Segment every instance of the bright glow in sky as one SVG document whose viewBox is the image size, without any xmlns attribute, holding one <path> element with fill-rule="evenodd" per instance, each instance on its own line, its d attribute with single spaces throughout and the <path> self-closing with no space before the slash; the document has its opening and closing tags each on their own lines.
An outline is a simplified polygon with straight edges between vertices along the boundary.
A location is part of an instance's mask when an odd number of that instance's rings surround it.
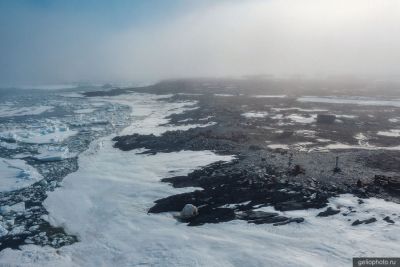
<svg viewBox="0 0 400 267">
<path fill-rule="evenodd" d="M 207 76 L 231 76 L 253 74 L 274 74 L 339 75 L 346 74 L 387 76 L 400 75 L 400 0 L 308 0 L 188 1 L 179 0 L 165 1 L 130 1 L 126 0 L 110 1 L 94 1 L 28 0 L 24 1 L 0 0 L 0 85 L 24 83 L 60 83 L 78 81 L 143 81 L 182 77 Z"/>
</svg>

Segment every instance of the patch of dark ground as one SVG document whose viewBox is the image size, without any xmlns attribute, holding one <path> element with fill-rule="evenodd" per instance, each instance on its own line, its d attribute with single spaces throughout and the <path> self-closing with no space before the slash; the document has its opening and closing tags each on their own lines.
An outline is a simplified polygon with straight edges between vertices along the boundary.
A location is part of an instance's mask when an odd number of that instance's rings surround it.
<svg viewBox="0 0 400 267">
<path fill-rule="evenodd" d="M 365 162 L 366 166 L 376 169 L 393 170 L 391 171 L 399 172 L 400 174 L 400 153 L 399 153 L 395 151 L 386 151 L 384 152 L 380 152 L 374 155 L 372 155 L 363 159 Z"/>
<path fill-rule="evenodd" d="M 332 89 L 338 95 L 372 95 L 372 91 L 362 91 L 362 84 L 352 84 L 344 90 L 346 83 L 326 83 L 320 82 L 310 83 L 290 81 L 227 81 L 195 82 L 186 80 L 165 82 L 150 87 L 115 90 L 102 94 L 111 95 L 123 93 L 142 92 L 161 94 L 176 94 L 167 101 L 176 101 L 197 100 L 199 108 L 180 114 L 170 116 L 170 124 L 177 125 L 196 123 L 215 122 L 212 126 L 190 129 L 186 131 L 169 131 L 160 136 L 148 135 L 132 135 L 115 137 L 115 147 L 125 151 L 143 147 L 147 150 L 141 153 L 171 152 L 185 150 L 211 150 L 219 154 L 235 155 L 236 159 L 229 163 L 215 163 L 195 171 L 186 176 L 166 178 L 162 180 L 176 187 L 199 187 L 203 190 L 180 194 L 157 200 L 149 212 L 154 213 L 180 211 L 186 203 L 190 203 L 199 207 L 199 215 L 189 220 L 188 224 L 192 226 L 208 223 L 215 223 L 239 219 L 254 223 L 271 223 L 278 225 L 293 222 L 301 222 L 303 218 L 287 218 L 276 213 L 257 211 L 259 207 L 272 206 L 279 211 L 326 207 L 330 197 L 345 193 L 351 193 L 361 198 L 376 197 L 400 203 L 400 179 L 398 173 L 399 151 L 369 150 L 340 150 L 330 151 L 317 149 L 326 144 L 343 143 L 349 145 L 360 145 L 357 134 L 362 133 L 368 136 L 370 145 L 380 146 L 391 145 L 400 145 L 400 140 L 376 135 L 377 131 L 394 128 L 387 120 L 400 111 L 397 107 L 358 106 L 354 105 L 298 102 L 296 97 L 309 94 L 318 95 L 332 95 Z M 324 113 L 344 115 L 328 123 L 314 122 L 309 124 L 295 123 L 287 117 L 292 114 L 299 114 L 307 119 L 321 111 L 309 112 L 322 109 Z M 287 150 L 269 148 L 268 144 L 281 144 L 295 147 L 303 143 L 312 143 L 305 149 L 300 148 Z M 261 118 L 246 118 L 241 114 L 254 111 L 267 112 L 268 116 Z M 288 94 L 283 98 L 256 98 L 249 95 L 256 94 Z M 318 216 L 333 216 L 338 213 L 336 209 L 327 209 Z M 230 93 L 230 97 L 219 96 L 214 93 Z M 335 157 L 339 158 L 339 168 L 335 170 Z M 308 86 L 301 90 L 288 89 L 291 85 L 297 88 Z M 330 90 L 320 90 L 321 86 Z M 395 93 L 389 90 L 388 95 Z"/>
</svg>

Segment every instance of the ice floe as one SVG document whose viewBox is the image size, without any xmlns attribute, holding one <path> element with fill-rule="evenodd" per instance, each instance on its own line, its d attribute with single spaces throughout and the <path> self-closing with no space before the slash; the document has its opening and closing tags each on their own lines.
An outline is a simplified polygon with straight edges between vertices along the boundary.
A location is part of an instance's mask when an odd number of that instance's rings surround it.
<svg viewBox="0 0 400 267">
<path fill-rule="evenodd" d="M 32 157 L 40 161 L 58 161 L 77 156 L 76 155 L 76 153 L 71 153 L 68 148 L 69 147 L 59 146 L 54 146 L 47 145 L 39 147 L 37 155 L 33 155 Z"/>
<path fill-rule="evenodd" d="M 0 108 L 0 117 L 9 117 L 18 116 L 37 115 L 43 113 L 47 111 L 50 111 L 54 108 L 51 106 L 42 106 L 22 107 L 17 107 L 5 104 L 3 104 Z"/>
<path fill-rule="evenodd" d="M 20 202 L 13 205 L 9 206 L 10 205 L 0 206 L 0 214 L 6 214 L 12 212 L 21 213 L 25 211 L 25 204 L 24 202 Z"/>
<path fill-rule="evenodd" d="M 35 168 L 25 163 L 25 161 L 18 159 L 8 159 L 0 158 L 0 192 L 9 191 L 20 189 L 28 186 L 42 179 L 42 176 L 37 172 Z"/>
<path fill-rule="evenodd" d="M 0 146 L 7 149 L 12 150 L 19 148 L 17 147 L 19 146 L 15 143 L 12 143 L 0 141 Z"/>
<path fill-rule="evenodd" d="M 56 120 L 47 120 L 43 122 L 35 124 L 27 125 L 28 128 L 24 127 L 18 128 L 11 130 L 5 131 L 0 133 L 0 138 L 8 140 L 16 141 L 26 143 L 44 144 L 45 143 L 58 143 L 78 133 L 74 130 L 70 130 L 68 126 Z"/>
<path fill-rule="evenodd" d="M 82 109 L 74 110 L 74 112 L 78 114 L 82 114 L 91 113 L 95 111 L 97 109 L 91 108 L 84 108 L 86 109 Z"/>
</svg>

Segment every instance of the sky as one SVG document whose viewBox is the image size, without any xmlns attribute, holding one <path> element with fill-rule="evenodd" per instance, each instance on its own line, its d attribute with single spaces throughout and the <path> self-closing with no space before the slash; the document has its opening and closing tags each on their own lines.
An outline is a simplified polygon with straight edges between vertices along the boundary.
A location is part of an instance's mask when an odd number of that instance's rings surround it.
<svg viewBox="0 0 400 267">
<path fill-rule="evenodd" d="M 217 77 L 266 74 L 322 76 L 327 75 L 370 75 L 380 77 L 400 76 L 400 1 L 396 0 L 201 0 L 158 0 L 64 0 L 0 0 L 0 86 L 24 84 L 49 84 L 79 82 L 146 82 L 172 78 L 203 77 Z"/>
</svg>

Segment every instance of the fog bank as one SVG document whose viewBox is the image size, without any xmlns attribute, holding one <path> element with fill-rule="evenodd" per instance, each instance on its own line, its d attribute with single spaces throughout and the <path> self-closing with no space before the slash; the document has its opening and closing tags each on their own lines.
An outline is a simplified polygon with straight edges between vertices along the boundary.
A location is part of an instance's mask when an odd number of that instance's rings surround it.
<svg viewBox="0 0 400 267">
<path fill-rule="evenodd" d="M 130 16 L 121 23 L 115 24 L 112 19 L 119 16 L 115 11 L 109 19 L 106 13 L 79 13 L 40 9 L 24 6 L 13 7 L 1 21 L 0 32 L 5 41 L 0 43 L 0 84 L 35 83 L 62 83 L 76 81 L 151 81 L 169 78 L 212 76 L 236 76 L 254 74 L 290 75 L 295 74 L 316 76 L 327 75 L 370 75 L 380 77 L 392 77 L 400 74 L 400 33 L 400 2 L 395 0 L 300 0 L 280 0 L 262 1 L 253 0 L 249 1 L 216 1 L 200 5 L 178 4 L 188 6 L 158 17 L 154 14 L 162 13 L 153 6 L 145 11 L 140 21 Z"/>
</svg>

